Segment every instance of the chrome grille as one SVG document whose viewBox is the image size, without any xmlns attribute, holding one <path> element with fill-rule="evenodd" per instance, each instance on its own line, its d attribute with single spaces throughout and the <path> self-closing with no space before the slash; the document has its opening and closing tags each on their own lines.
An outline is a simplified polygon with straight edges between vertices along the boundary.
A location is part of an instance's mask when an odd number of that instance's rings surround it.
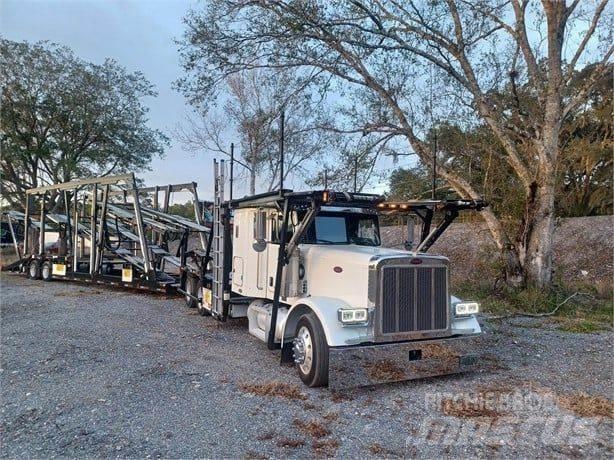
<svg viewBox="0 0 614 460">
<path fill-rule="evenodd" d="M 381 334 L 394 334 L 410 332 L 438 331 L 448 329 L 448 279 L 446 266 L 426 267 L 400 266 L 383 266 L 381 270 L 380 298 Z"/>
</svg>

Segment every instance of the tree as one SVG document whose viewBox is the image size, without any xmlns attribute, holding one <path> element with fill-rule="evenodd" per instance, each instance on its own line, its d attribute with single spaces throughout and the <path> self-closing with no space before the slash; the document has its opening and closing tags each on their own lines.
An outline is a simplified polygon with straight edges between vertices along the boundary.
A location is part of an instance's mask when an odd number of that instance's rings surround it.
<svg viewBox="0 0 614 460">
<path fill-rule="evenodd" d="M 371 183 L 374 178 L 380 178 L 375 168 L 378 158 L 387 155 L 391 155 L 396 152 L 378 139 L 374 141 L 363 137 L 350 136 L 349 138 L 342 137 L 330 142 L 330 154 L 324 157 L 318 166 L 318 171 L 306 180 L 306 185 L 341 190 L 349 190 L 357 192 L 361 192 Z M 320 130 L 331 131 L 329 125 L 321 125 Z"/>
<path fill-rule="evenodd" d="M 562 147 L 561 160 L 557 169 L 559 175 L 557 179 L 557 214 L 561 216 L 612 215 L 613 205 L 612 191 L 613 187 L 612 100 L 612 80 L 614 76 L 614 66 L 610 65 L 609 71 L 594 88 L 586 102 L 573 111 L 563 125 L 561 132 Z M 587 66 L 583 72 L 579 72 L 575 79 L 575 84 L 579 85 L 590 76 L 593 66 Z"/>
<path fill-rule="evenodd" d="M 319 122 L 318 103 L 307 94 L 296 94 L 293 87 L 300 83 L 290 71 L 278 72 L 274 76 L 263 70 L 247 70 L 228 76 L 223 83 L 224 90 L 220 98 L 225 99 L 221 110 L 215 106 L 215 98 L 202 101 L 196 96 L 199 91 L 198 84 L 187 77 L 179 81 L 177 85 L 200 114 L 196 117 L 188 117 L 186 125 L 178 128 L 176 136 L 188 150 L 212 152 L 230 157 L 230 144 L 227 140 L 235 130 L 238 141 L 235 161 L 245 169 L 249 178 L 249 193 L 255 194 L 257 178 L 264 178 L 267 183 L 265 190 L 269 192 L 280 185 L 280 141 L 279 122 L 283 110 L 284 116 L 284 181 L 291 174 L 304 174 L 308 163 L 313 164 L 321 155 L 327 142 L 326 134 L 314 128 Z"/>
<path fill-rule="evenodd" d="M 505 256 L 507 280 L 512 284 L 549 287 L 552 279 L 552 245 L 554 229 L 554 201 L 562 122 L 584 102 L 604 72 L 613 49 L 607 24 L 606 0 L 597 4 L 575 1 L 544 0 L 540 3 L 526 0 L 436 0 L 425 2 L 381 0 L 339 2 L 303 1 L 244 2 L 237 0 L 213 0 L 201 11 L 192 11 L 185 20 L 188 26 L 182 52 L 207 77 L 200 81 L 204 93 L 210 90 L 217 77 L 256 67 L 319 69 L 347 87 L 353 87 L 363 103 L 355 110 L 363 122 L 354 128 L 363 132 L 403 138 L 424 164 L 429 164 L 430 148 L 425 139 L 428 123 L 421 100 L 426 76 L 432 71 L 442 83 L 441 94 L 451 101 L 446 109 L 468 114 L 468 123 L 483 120 L 503 148 L 495 160 L 510 167 L 520 184 L 524 203 L 519 243 L 515 244 L 492 209 L 486 209 L 482 214 L 498 247 Z M 447 164 L 440 164 L 438 173 L 463 197 L 480 198 L 474 184 Z M 520 87 L 533 94 L 538 102 L 533 108 L 516 104 L 513 110 L 504 110 L 495 96 L 507 87 L 513 93 Z M 583 63 L 586 55 L 600 58 L 591 77 L 578 87 L 571 84 L 576 68 Z"/>
<path fill-rule="evenodd" d="M 153 157 L 162 155 L 167 138 L 159 131 L 147 127 L 147 110 L 141 102 L 142 98 L 157 95 L 152 86 L 139 72 L 130 73 L 110 59 L 99 65 L 86 62 L 74 56 L 68 48 L 44 42 L 33 44 L 0 39 L 0 83 L 2 87 L 0 136 L 2 179 L 2 196 L 13 208 L 20 209 L 25 205 L 25 189 L 92 176 L 101 176 L 133 170 L 145 170 Z M 60 205 L 64 195 L 50 195 L 51 207 Z"/>
<path fill-rule="evenodd" d="M 612 123 L 610 115 L 612 100 L 611 82 L 613 65 L 610 70 L 594 88 L 588 101 L 572 113 L 563 123 L 561 130 L 561 152 L 557 166 L 556 215 L 561 217 L 611 214 L 612 204 Z M 438 160 L 462 174 L 490 204 L 494 212 L 505 224 L 506 232 L 513 235 L 523 215 L 524 207 L 521 184 L 509 165 L 496 163 L 496 158 L 503 154 L 503 147 L 485 123 L 465 128 L 450 122 L 441 124 L 427 135 L 431 142 L 437 139 Z M 419 163 L 415 168 L 395 170 L 390 179 L 391 195 L 404 198 L 416 198 L 422 190 L 429 190 L 429 170 Z M 535 106 L 536 102 L 532 96 L 521 90 L 515 94 L 497 95 L 498 100 L 508 105 L 508 110 L 512 110 L 517 99 L 525 106 Z M 577 85 L 591 77 L 590 73 L 593 66 L 589 65 L 574 77 Z M 523 235 L 516 234 L 516 240 Z"/>
<path fill-rule="evenodd" d="M 432 175 L 428 169 L 419 164 L 410 168 L 397 168 L 391 174 L 389 180 L 389 197 L 394 200 L 404 200 L 427 199 L 431 197 L 432 193 Z M 451 198 L 448 193 L 448 188 L 447 184 L 442 184 L 441 180 L 437 180 L 435 190 L 435 199 L 444 199 Z"/>
</svg>

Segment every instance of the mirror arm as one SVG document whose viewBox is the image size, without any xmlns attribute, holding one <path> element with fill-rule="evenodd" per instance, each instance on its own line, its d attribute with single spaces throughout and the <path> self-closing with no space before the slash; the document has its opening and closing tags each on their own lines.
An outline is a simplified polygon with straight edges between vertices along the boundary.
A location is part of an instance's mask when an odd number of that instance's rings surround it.
<svg viewBox="0 0 614 460">
<path fill-rule="evenodd" d="M 313 200 L 311 207 L 299 225 L 297 230 L 294 233 L 290 241 L 287 245 L 286 250 L 286 255 L 287 259 L 289 259 L 299 243 L 300 239 L 303 235 L 309 226 L 313 221 L 319 209 L 319 208 Z"/>
</svg>

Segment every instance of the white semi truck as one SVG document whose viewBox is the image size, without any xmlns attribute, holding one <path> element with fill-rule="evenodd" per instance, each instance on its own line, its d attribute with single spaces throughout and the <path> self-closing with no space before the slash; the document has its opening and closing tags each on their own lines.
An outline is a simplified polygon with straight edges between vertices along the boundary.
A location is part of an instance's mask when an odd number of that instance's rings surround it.
<svg viewBox="0 0 614 460">
<path fill-rule="evenodd" d="M 267 344 L 270 349 L 282 349 L 282 362 L 294 362 L 301 380 L 308 386 L 367 384 L 453 373 L 470 369 L 477 363 L 472 341 L 481 331 L 476 316 L 480 305 L 474 302 L 463 302 L 449 294 L 449 263 L 445 257 L 427 254 L 427 250 L 463 209 L 481 210 L 486 204 L 475 200 L 386 202 L 381 195 L 325 191 L 296 192 L 284 190 L 238 199 L 224 200 L 224 161 L 216 164 L 215 197 L 210 245 L 210 268 L 197 277 L 194 273 L 188 274 L 184 293 L 189 304 L 220 320 L 247 317 L 251 334 Z M 406 251 L 381 247 L 379 220 L 380 214 L 408 215 Z M 417 242 L 413 241 L 414 217 L 421 223 L 421 235 Z"/>
</svg>

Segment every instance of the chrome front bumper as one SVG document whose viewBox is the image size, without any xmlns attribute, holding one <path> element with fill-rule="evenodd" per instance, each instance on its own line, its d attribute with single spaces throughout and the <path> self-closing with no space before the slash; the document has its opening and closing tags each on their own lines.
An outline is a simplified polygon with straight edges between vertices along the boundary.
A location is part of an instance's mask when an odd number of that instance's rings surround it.
<svg viewBox="0 0 614 460">
<path fill-rule="evenodd" d="M 382 383 L 418 379 L 428 377 L 465 372 L 475 369 L 479 360 L 479 354 L 477 350 L 477 336 L 458 336 L 450 338 L 365 346 L 331 347 L 329 353 L 329 388 L 333 390 L 351 387 L 366 386 Z"/>
</svg>

